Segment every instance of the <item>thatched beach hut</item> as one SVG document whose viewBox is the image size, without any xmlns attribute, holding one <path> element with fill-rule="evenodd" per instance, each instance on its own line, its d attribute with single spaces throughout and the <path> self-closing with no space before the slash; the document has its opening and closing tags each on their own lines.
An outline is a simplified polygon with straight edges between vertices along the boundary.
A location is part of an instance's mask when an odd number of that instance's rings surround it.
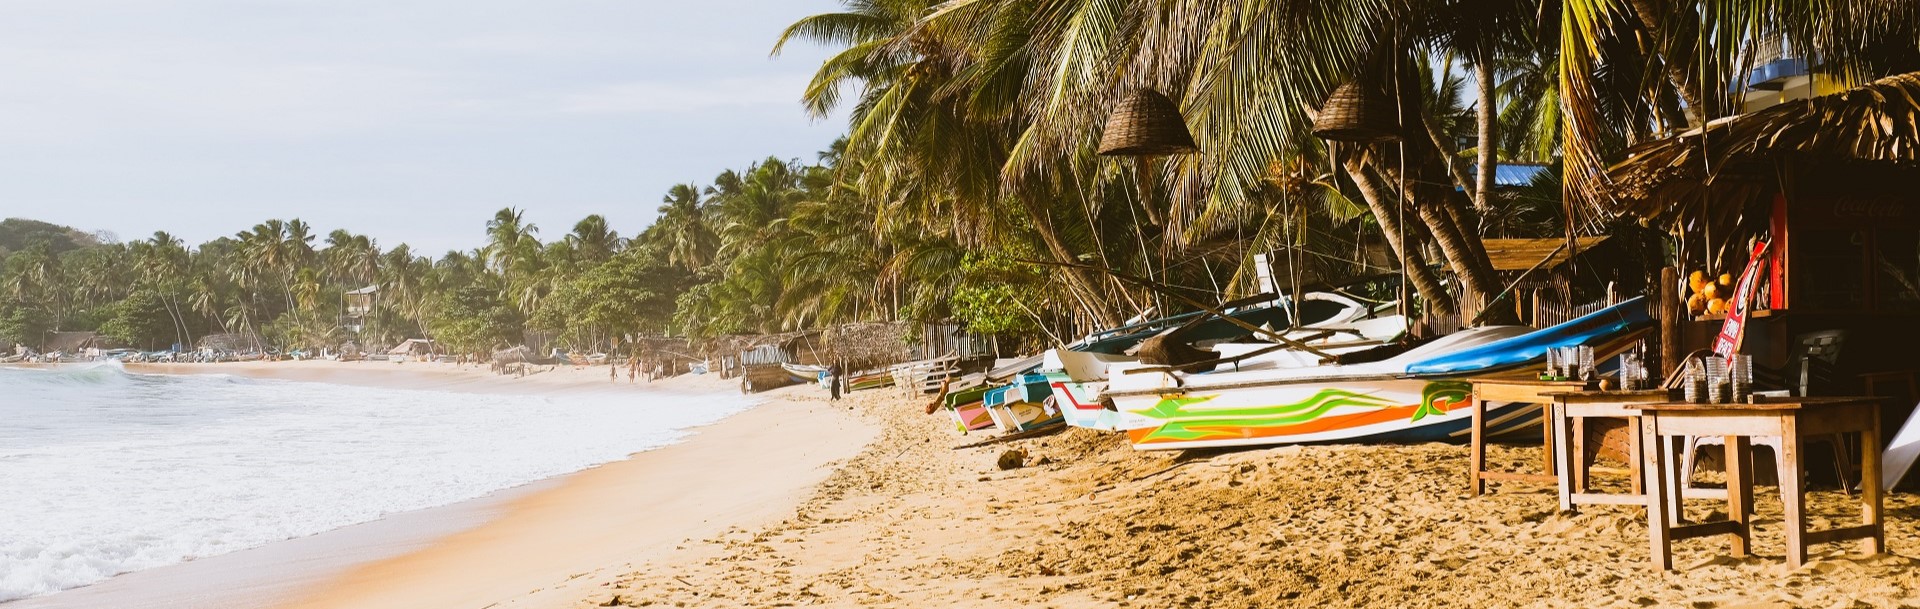
<svg viewBox="0 0 1920 609">
<path fill-rule="evenodd" d="M 1716 121 L 1668 139 L 1644 143 L 1629 150 L 1629 157 L 1609 170 L 1611 212 L 1638 219 L 1676 235 L 1682 267 L 1664 279 L 1662 342 L 1669 357 L 1707 345 L 1723 321 L 1717 312 L 1695 313 L 1682 303 L 1688 271 L 1739 277 L 1759 243 L 1766 246 L 1756 272 L 1754 304 L 1745 316 L 1746 351 L 1764 365 L 1784 365 L 1800 338 L 1818 332 L 1844 332 L 1844 351 L 1837 355 L 1837 378 L 1854 379 L 1864 372 L 1920 369 L 1920 356 L 1910 346 L 1920 339 L 1920 325 L 1911 322 L 1920 311 L 1920 188 L 1920 87 L 1920 72 L 1891 76 L 1839 93 L 1795 101 Z"/>
<path fill-rule="evenodd" d="M 821 332 L 820 341 L 831 361 L 838 364 L 848 373 L 882 368 L 915 359 L 910 322 L 871 322 L 843 324 L 830 327 Z"/>
</svg>

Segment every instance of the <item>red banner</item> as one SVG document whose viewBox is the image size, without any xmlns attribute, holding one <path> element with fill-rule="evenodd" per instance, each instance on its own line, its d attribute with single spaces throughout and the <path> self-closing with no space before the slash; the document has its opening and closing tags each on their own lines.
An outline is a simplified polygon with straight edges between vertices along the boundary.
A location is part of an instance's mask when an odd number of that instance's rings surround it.
<svg viewBox="0 0 1920 609">
<path fill-rule="evenodd" d="M 1736 285 L 1731 299 L 1728 304 L 1723 325 L 1714 342 L 1713 351 L 1724 359 L 1738 352 L 1744 337 L 1744 325 L 1751 308 L 1757 277 L 1765 265 L 1769 243 L 1765 241 L 1757 241 L 1749 262 Z"/>
</svg>

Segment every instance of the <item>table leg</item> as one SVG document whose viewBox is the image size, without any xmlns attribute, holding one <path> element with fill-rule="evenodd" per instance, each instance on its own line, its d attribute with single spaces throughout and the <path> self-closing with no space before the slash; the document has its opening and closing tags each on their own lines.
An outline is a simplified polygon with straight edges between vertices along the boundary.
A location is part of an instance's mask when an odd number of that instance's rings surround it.
<svg viewBox="0 0 1920 609">
<path fill-rule="evenodd" d="M 1543 455 L 1545 463 L 1549 466 L 1557 465 L 1557 453 L 1555 449 L 1563 436 L 1555 436 L 1550 433 L 1543 443 Z M 1554 415 L 1555 407 L 1552 403 L 1541 405 L 1543 417 L 1550 418 Z M 1555 475 L 1565 470 L 1555 469 L 1545 473 L 1549 475 Z"/>
<path fill-rule="evenodd" d="M 1725 441 L 1726 467 L 1728 491 L 1728 518 L 1737 525 L 1732 539 L 1731 554 L 1736 557 L 1745 557 L 1750 553 L 1751 533 L 1751 472 L 1747 461 L 1750 451 L 1749 438 L 1745 436 L 1726 436 Z"/>
<path fill-rule="evenodd" d="M 1862 478 L 1860 495 L 1863 505 L 1863 517 L 1865 524 L 1873 528 L 1871 536 L 1866 539 L 1868 554 L 1885 553 L 1885 529 L 1883 521 L 1883 493 L 1881 475 L 1880 418 L 1876 408 L 1869 411 L 1869 429 L 1861 434 L 1861 462 Z"/>
<path fill-rule="evenodd" d="M 1667 510 L 1667 495 L 1669 490 L 1665 474 L 1667 469 L 1663 463 L 1665 445 L 1656 434 L 1656 415 L 1648 418 L 1641 426 L 1642 444 L 1653 449 L 1643 451 L 1641 457 L 1643 461 L 1642 470 L 1647 477 L 1647 491 L 1646 496 L 1651 559 L 1657 570 L 1666 571 L 1672 568 L 1670 525 Z"/>
<path fill-rule="evenodd" d="M 1555 467 L 1555 471 L 1560 473 L 1556 476 L 1556 489 L 1561 511 L 1568 512 L 1576 511 L 1572 499 L 1573 487 L 1569 458 L 1566 450 L 1555 450 L 1553 454 Z M 1568 421 L 1564 404 L 1557 402 L 1546 406 L 1547 418 L 1552 431 L 1548 441 L 1549 446 L 1564 446 Z"/>
<path fill-rule="evenodd" d="M 1670 488 L 1664 488 L 1665 506 L 1669 523 L 1677 525 L 1685 522 L 1684 501 L 1687 482 L 1691 474 L 1685 459 L 1679 458 L 1682 445 L 1688 441 L 1688 436 L 1668 436 L 1658 438 L 1655 443 L 1655 452 L 1660 453 L 1661 463 L 1665 465 L 1663 485 L 1670 485 Z"/>
<path fill-rule="evenodd" d="M 1645 489 L 1641 463 L 1643 448 L 1641 435 L 1642 431 L 1642 417 L 1627 417 L 1628 429 L 1628 453 L 1627 460 L 1629 468 L 1631 489 L 1633 494 L 1645 494 Z"/>
<path fill-rule="evenodd" d="M 1469 486 L 1470 496 L 1477 497 L 1484 493 L 1485 483 L 1481 473 L 1485 470 L 1484 425 L 1485 415 L 1485 402 L 1476 398 L 1472 404 L 1470 431 L 1470 449 Z"/>
<path fill-rule="evenodd" d="M 1588 456 L 1586 449 L 1586 417 L 1573 418 L 1569 417 L 1569 448 L 1568 453 L 1571 467 L 1568 471 L 1573 480 L 1572 485 L 1576 492 L 1585 493 L 1591 490 L 1588 478 L 1589 470 Z"/>
<path fill-rule="evenodd" d="M 1804 470 L 1797 429 L 1797 418 L 1793 415 L 1783 415 L 1782 420 L 1781 455 L 1780 492 L 1785 514 L 1783 522 L 1786 530 L 1787 546 L 1787 560 L 1790 568 L 1798 568 L 1804 564 L 1807 558 L 1806 537 L 1806 521 L 1804 511 Z"/>
</svg>

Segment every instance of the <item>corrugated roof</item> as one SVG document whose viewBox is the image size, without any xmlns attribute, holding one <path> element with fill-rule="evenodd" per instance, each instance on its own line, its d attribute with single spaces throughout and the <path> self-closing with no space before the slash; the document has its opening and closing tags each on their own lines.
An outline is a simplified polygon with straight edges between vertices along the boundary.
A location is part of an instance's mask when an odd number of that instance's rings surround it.
<svg viewBox="0 0 1920 609">
<path fill-rule="evenodd" d="M 1498 164 L 1496 167 L 1495 186 L 1510 187 L 1526 186 L 1539 176 L 1546 173 L 1550 169 L 1547 165 L 1539 164 Z M 1479 169 L 1477 163 L 1469 166 L 1469 174 L 1477 179 Z"/>
<path fill-rule="evenodd" d="M 1524 271 L 1531 270 L 1551 254 L 1554 258 L 1545 266 L 1552 267 L 1564 264 L 1570 256 L 1562 247 L 1568 242 L 1564 237 L 1550 238 L 1484 239 L 1484 244 L 1488 257 L 1496 271 Z M 1607 236 L 1579 237 L 1575 243 L 1580 251 L 1585 252 L 1607 240 Z"/>
</svg>

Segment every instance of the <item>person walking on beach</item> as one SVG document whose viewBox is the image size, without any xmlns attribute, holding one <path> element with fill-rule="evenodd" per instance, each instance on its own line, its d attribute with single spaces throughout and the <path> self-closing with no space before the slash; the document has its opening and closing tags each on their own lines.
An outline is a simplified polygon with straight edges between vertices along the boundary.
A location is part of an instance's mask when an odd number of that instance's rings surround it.
<svg viewBox="0 0 1920 609">
<path fill-rule="evenodd" d="M 840 382 L 841 372 L 840 364 L 836 363 L 829 367 L 828 371 L 829 377 L 830 401 L 839 401 L 841 394 L 841 386 Z"/>
</svg>

